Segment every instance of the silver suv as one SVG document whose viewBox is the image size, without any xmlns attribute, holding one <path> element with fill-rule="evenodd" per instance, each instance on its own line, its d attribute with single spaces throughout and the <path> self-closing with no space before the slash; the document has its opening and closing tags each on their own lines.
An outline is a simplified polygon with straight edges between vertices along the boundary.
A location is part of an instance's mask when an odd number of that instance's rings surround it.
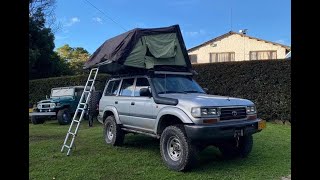
<svg viewBox="0 0 320 180">
<path fill-rule="evenodd" d="M 155 71 L 156 72 L 143 75 L 116 77 L 111 78 L 107 83 L 99 103 L 99 110 L 98 121 L 104 124 L 104 136 L 106 143 L 115 146 L 120 146 L 123 142 L 126 133 L 138 133 L 151 136 L 160 139 L 160 150 L 162 158 L 168 168 L 178 171 L 184 171 L 190 169 L 196 162 L 198 158 L 197 154 L 207 146 L 212 145 L 218 147 L 223 155 L 228 158 L 241 157 L 246 157 L 251 151 L 253 143 L 252 134 L 260 131 L 265 128 L 266 124 L 263 120 L 257 118 L 257 111 L 253 102 L 245 99 L 212 95 L 207 94 L 192 78 L 192 73 L 181 72 Z"/>
</svg>

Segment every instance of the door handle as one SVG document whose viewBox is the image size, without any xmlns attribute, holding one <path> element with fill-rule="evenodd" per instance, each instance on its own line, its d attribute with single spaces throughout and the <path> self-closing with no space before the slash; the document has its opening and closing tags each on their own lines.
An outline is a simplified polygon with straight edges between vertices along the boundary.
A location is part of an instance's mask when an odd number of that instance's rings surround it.
<svg viewBox="0 0 320 180">
<path fill-rule="evenodd" d="M 131 105 L 135 105 L 135 102 L 131 102 Z"/>
<path fill-rule="evenodd" d="M 118 104 L 118 101 L 115 101 L 115 104 Z"/>
</svg>

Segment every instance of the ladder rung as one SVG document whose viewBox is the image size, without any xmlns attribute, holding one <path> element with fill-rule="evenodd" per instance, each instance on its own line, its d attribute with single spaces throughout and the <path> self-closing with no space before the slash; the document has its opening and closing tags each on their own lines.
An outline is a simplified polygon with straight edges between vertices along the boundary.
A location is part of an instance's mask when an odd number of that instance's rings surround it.
<svg viewBox="0 0 320 180">
<path fill-rule="evenodd" d="M 71 132 L 67 132 L 70 134 L 74 136 L 76 136 L 76 134 Z"/>
<path fill-rule="evenodd" d="M 70 146 L 66 145 L 63 146 L 69 149 L 71 149 Z"/>
<path fill-rule="evenodd" d="M 78 108 L 78 110 L 81 110 L 82 111 L 86 109 L 82 108 Z"/>
<path fill-rule="evenodd" d="M 72 121 L 79 123 L 81 121 L 75 120 Z"/>
<path fill-rule="evenodd" d="M 84 92 L 91 92 L 86 90 L 85 90 Z"/>
<path fill-rule="evenodd" d="M 86 103 L 78 103 L 81 105 L 86 105 Z"/>
<path fill-rule="evenodd" d="M 87 81 L 94 81 L 96 79 L 90 79 Z"/>
</svg>

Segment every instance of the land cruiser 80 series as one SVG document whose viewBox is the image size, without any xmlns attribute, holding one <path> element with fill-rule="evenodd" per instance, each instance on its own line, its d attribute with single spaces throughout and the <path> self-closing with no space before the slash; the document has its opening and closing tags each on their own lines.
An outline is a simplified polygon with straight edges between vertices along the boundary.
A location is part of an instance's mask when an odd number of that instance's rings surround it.
<svg viewBox="0 0 320 180">
<path fill-rule="evenodd" d="M 249 100 L 231 97 L 227 97 L 207 94 L 205 90 L 200 87 L 192 77 L 192 74 L 180 72 L 163 72 L 159 71 L 151 75 L 124 76 L 111 78 L 107 83 L 99 103 L 99 110 L 98 121 L 104 124 L 104 138 L 107 144 L 118 146 L 122 144 L 126 133 L 138 133 L 151 136 L 160 139 L 160 150 L 162 158 L 168 168 L 178 171 L 182 171 L 190 169 L 196 162 L 198 153 L 206 147 L 212 145 L 218 147 L 224 157 L 228 158 L 235 157 L 245 157 L 251 152 L 253 144 L 252 134 L 259 132 L 265 128 L 265 122 L 257 117 L 257 111 L 254 103 Z"/>
</svg>

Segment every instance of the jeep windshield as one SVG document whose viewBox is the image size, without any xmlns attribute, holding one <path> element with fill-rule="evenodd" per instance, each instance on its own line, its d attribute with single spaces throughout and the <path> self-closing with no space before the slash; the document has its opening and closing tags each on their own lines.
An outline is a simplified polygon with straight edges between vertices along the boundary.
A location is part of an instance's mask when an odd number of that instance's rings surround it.
<svg viewBox="0 0 320 180">
<path fill-rule="evenodd" d="M 72 96 L 74 95 L 74 88 L 64 88 L 60 89 L 52 89 L 51 93 L 51 97 L 54 97 L 52 98 L 57 97 Z"/>
<path fill-rule="evenodd" d="M 178 93 L 205 93 L 202 89 L 191 77 L 179 75 L 160 75 L 153 78 L 151 78 L 157 93 L 159 94 Z"/>
</svg>

